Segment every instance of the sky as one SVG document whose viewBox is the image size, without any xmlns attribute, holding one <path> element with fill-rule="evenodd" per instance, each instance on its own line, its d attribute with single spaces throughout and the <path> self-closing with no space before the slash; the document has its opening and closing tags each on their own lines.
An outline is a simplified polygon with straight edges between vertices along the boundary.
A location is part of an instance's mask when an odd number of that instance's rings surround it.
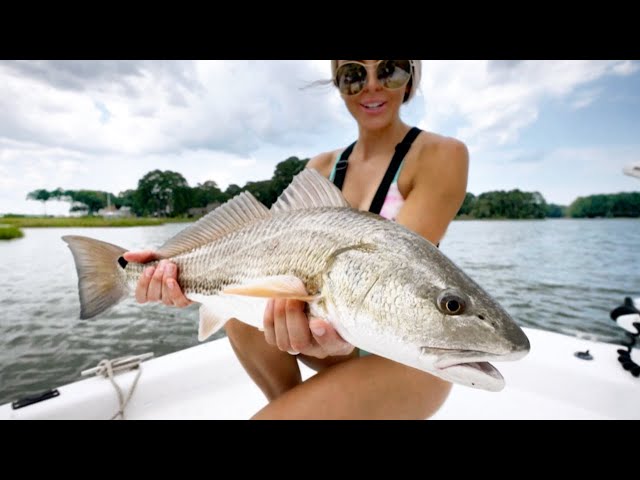
<svg viewBox="0 0 640 480">
<path fill-rule="evenodd" d="M 137 187 L 138 180 L 153 169 L 181 172 L 191 187 L 212 179 L 221 187 L 271 178 L 276 164 L 292 156 L 308 159 L 322 152 L 345 147 L 357 138 L 356 125 L 334 87 L 311 83 L 330 78 L 330 60 L 118 61 L 39 61 L 0 61 L 0 213 L 43 214 L 68 215 L 69 203 L 26 201 L 28 192 L 38 189 L 89 189 L 117 193 Z M 468 191 L 476 195 L 487 191 L 516 189 L 540 192 L 548 203 L 567 205 L 581 195 L 640 191 L 638 180 L 621 173 L 625 164 L 640 161 L 640 61 L 573 61 L 461 61 L 423 61 L 423 77 L 415 98 L 400 111 L 405 123 L 464 141 L 470 152 Z"/>
</svg>

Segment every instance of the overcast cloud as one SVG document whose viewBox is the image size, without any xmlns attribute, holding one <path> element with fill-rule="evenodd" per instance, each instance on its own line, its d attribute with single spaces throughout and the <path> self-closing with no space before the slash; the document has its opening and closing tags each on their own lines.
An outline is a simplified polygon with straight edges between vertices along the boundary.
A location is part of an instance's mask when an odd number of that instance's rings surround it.
<svg viewBox="0 0 640 480">
<path fill-rule="evenodd" d="M 117 193 L 134 187 L 143 175 L 156 168 L 180 171 L 191 185 L 214 179 L 223 189 L 229 184 L 270 178 L 277 163 L 293 155 L 303 158 L 347 145 L 358 133 L 339 96 L 331 86 L 309 86 L 312 82 L 330 77 L 329 61 L 6 61 L 0 64 L 0 212 L 42 213 L 42 204 L 24 200 L 28 192 L 39 188 L 96 189 Z M 539 190 L 549 202 L 568 203 L 579 195 L 637 189 L 637 181 L 621 174 L 622 163 L 640 159 L 640 144 L 632 134 L 640 123 L 639 63 L 628 61 L 424 61 L 422 83 L 414 102 L 402 110 L 406 122 L 461 139 L 470 147 L 471 159 L 469 190 L 477 194 L 493 189 Z M 602 121 L 599 141 L 576 130 L 583 122 Z M 48 213 L 66 213 L 69 204 L 50 205 Z"/>
</svg>

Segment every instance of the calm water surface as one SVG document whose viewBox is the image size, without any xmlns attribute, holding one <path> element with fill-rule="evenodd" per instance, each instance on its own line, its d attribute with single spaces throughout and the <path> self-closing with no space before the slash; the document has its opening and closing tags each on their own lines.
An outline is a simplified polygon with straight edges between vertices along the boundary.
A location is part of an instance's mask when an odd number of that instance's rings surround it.
<svg viewBox="0 0 640 480">
<path fill-rule="evenodd" d="M 138 305 L 130 298 L 99 318 L 80 321 L 76 273 L 70 251 L 60 237 L 69 233 L 90 236 L 133 250 L 157 246 L 188 224 L 172 224 L 157 227 L 107 228 L 24 229 L 25 237 L 0 243 L 0 404 L 81 379 L 80 372 L 94 366 L 102 359 L 149 352 L 159 356 L 197 344 L 198 310 L 196 305 L 181 309 L 148 304 Z M 585 338 L 617 343 L 626 340 L 624 333 L 609 317 L 610 310 L 619 305 L 625 296 L 640 297 L 640 219 L 603 219 L 592 220 L 496 221 L 455 221 L 450 228 L 440 248 L 511 312 L 521 326 L 540 328 Z"/>
</svg>

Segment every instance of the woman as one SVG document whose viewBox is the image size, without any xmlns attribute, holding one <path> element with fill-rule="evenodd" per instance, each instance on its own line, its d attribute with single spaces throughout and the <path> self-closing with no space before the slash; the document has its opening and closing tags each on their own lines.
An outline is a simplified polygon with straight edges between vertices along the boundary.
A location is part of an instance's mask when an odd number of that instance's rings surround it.
<svg viewBox="0 0 640 480">
<path fill-rule="evenodd" d="M 308 161 L 307 168 L 314 168 L 341 188 L 345 197 L 353 207 L 378 213 L 411 229 L 438 245 L 463 202 L 466 192 L 469 160 L 467 147 L 458 140 L 410 127 L 400 119 L 400 106 L 412 99 L 420 82 L 421 62 L 416 60 L 373 60 L 359 61 L 332 61 L 333 82 L 358 126 L 358 140 L 347 148 L 322 153 Z M 361 353 L 341 338 L 330 324 L 320 319 L 306 317 L 303 302 L 292 300 L 269 300 L 264 315 L 264 333 L 233 318 L 226 323 L 225 330 L 238 359 L 270 402 L 252 418 L 259 419 L 423 419 L 431 417 L 441 406 L 450 392 L 451 384 L 429 374 L 375 355 Z M 140 280 L 135 294 L 138 302 L 161 301 L 168 305 L 185 306 L 190 303 L 176 283 L 176 266 L 164 261 Z M 153 258 L 153 252 L 130 252 L 124 256 L 129 261 L 145 262 Z M 298 359 L 319 373 L 302 382 Z"/>
</svg>

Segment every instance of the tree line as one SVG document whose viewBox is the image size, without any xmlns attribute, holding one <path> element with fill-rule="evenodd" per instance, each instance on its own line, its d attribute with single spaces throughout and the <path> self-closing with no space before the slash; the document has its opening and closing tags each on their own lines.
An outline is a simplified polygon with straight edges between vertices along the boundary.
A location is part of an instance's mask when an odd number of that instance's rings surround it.
<svg viewBox="0 0 640 480">
<path fill-rule="evenodd" d="M 110 204 L 116 208 L 129 207 L 135 215 L 143 217 L 182 217 L 197 216 L 202 213 L 201 209 L 212 208 L 225 202 L 243 191 L 248 191 L 269 208 L 272 205 L 297 173 L 304 169 L 309 159 L 303 159 L 293 156 L 277 164 L 271 180 L 247 182 L 243 187 L 231 183 L 223 192 L 212 179 L 191 188 L 183 175 L 174 171 L 153 170 L 142 177 L 138 182 L 137 188 L 124 191 L 116 195 L 107 191 L 85 190 L 65 190 L 61 188 L 51 191 L 40 189 L 28 193 L 26 199 L 40 201 L 44 204 L 51 199 L 70 202 L 70 211 L 82 211 L 89 215 L 95 215 Z"/>
<path fill-rule="evenodd" d="M 569 206 L 567 214 L 571 217 L 578 218 L 595 218 L 602 217 L 606 218 L 621 217 L 640 217 L 640 192 L 625 192 L 616 194 L 601 194 L 584 197 L 579 197 Z"/>
<path fill-rule="evenodd" d="M 70 211 L 83 211 L 93 216 L 110 203 L 116 208 L 129 207 L 136 216 L 173 217 L 199 216 L 207 209 L 215 208 L 243 191 L 248 191 L 269 208 L 275 202 L 297 173 L 304 169 L 309 159 L 302 159 L 292 156 L 276 165 L 272 178 L 268 180 L 247 182 L 243 187 L 232 183 L 223 192 L 212 179 L 191 188 L 184 177 L 179 172 L 154 170 L 139 179 L 137 189 L 127 190 L 116 195 L 108 192 L 89 190 L 64 190 L 60 188 L 50 191 L 41 189 L 28 193 L 27 199 L 42 201 L 45 205 L 48 200 L 62 200 L 71 202 Z M 640 217 L 640 192 L 594 195 L 578 198 L 568 206 L 548 203 L 539 192 L 527 192 L 516 189 L 508 191 L 489 191 L 476 196 L 468 191 L 457 215 L 458 219 L 535 219 L 568 217 L 577 218 L 618 217 Z"/>
<path fill-rule="evenodd" d="M 458 213 L 457 218 L 486 219 L 490 218 L 515 219 L 570 218 L 591 218 L 640 217 L 640 192 L 592 195 L 584 197 L 579 197 L 568 206 L 551 203 L 547 203 L 542 195 L 538 192 L 524 192 L 517 189 L 509 191 L 491 191 L 476 196 L 471 193 L 467 193 L 463 204 Z"/>
</svg>

